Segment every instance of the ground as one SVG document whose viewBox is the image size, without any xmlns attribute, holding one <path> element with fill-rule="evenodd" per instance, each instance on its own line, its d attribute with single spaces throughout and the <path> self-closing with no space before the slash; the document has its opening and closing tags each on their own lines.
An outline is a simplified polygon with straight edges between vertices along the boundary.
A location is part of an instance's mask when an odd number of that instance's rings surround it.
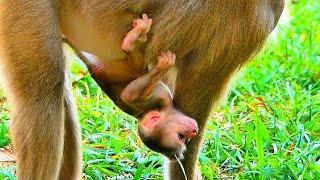
<svg viewBox="0 0 320 180">
<path fill-rule="evenodd" d="M 202 176 L 206 179 L 234 177 L 241 179 L 320 179 L 320 12 L 320 2 L 316 0 L 297 0 L 289 4 L 289 19 L 285 18 L 275 32 L 269 39 L 264 49 L 235 79 L 229 97 L 220 108 L 213 110 L 205 135 L 205 139 L 200 156 L 200 165 Z M 83 139 L 82 144 L 84 176 L 88 179 L 105 179 L 109 177 L 131 179 L 151 178 L 162 179 L 162 157 L 150 151 L 142 144 L 137 135 L 136 120 L 120 111 L 101 91 L 88 75 L 84 67 L 72 56 L 74 60 L 72 67 L 72 76 L 74 91 L 78 107 Z M 9 106 L 5 101 L 5 96 L 0 92 L 0 147 L 7 147 L 10 143 L 8 136 L 8 112 Z M 0 169 L 0 179 L 14 179 L 14 165 L 4 164 Z"/>
</svg>

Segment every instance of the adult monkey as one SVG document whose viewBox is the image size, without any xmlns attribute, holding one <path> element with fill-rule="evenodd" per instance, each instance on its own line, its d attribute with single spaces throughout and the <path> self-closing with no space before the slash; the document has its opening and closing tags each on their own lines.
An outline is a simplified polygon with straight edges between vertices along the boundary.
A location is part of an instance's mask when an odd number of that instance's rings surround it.
<svg viewBox="0 0 320 180">
<path fill-rule="evenodd" d="M 126 31 L 130 29 L 132 20 L 141 16 L 142 13 L 147 13 L 154 21 L 148 42 L 141 52 L 145 59 L 146 63 L 152 63 L 161 52 L 169 49 L 177 54 L 178 58 L 176 62 L 178 73 L 175 95 L 175 105 L 186 114 L 198 120 L 200 130 L 199 135 L 190 142 L 183 163 L 189 179 L 195 179 L 200 177 L 197 168 L 198 153 L 208 114 L 226 89 L 229 80 L 234 73 L 246 63 L 253 53 L 259 49 L 278 21 L 284 4 L 284 0 L 236 0 L 232 1 L 224 0 L 120 0 L 79 0 L 75 1 L 67 0 L 13 0 L 0 2 L 0 44 L 2 56 L 1 63 L 5 77 L 7 90 L 10 94 L 9 99 L 12 105 L 11 118 L 12 118 L 11 135 L 16 154 L 18 167 L 17 174 L 18 179 L 79 179 L 81 173 L 79 145 L 79 129 L 70 93 L 70 86 L 67 82 L 65 62 L 61 48 L 61 33 L 71 40 L 78 48 L 96 55 L 102 59 L 115 60 L 125 57 L 119 48 Z M 183 177 L 176 162 L 171 162 L 166 169 L 174 179 L 179 179 L 179 175 Z"/>
</svg>

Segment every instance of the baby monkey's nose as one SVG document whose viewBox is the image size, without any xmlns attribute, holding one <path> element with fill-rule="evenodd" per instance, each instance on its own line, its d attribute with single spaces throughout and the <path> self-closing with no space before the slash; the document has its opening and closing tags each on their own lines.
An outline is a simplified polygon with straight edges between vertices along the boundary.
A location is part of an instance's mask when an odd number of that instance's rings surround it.
<svg viewBox="0 0 320 180">
<path fill-rule="evenodd" d="M 190 126 L 186 132 L 186 136 L 189 138 L 192 138 L 196 136 L 198 131 L 196 127 L 192 126 Z"/>
</svg>

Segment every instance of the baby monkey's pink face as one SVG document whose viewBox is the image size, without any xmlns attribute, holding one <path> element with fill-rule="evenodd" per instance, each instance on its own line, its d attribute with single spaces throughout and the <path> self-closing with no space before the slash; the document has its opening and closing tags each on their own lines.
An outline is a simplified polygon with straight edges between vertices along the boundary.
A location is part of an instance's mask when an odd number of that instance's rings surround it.
<svg viewBox="0 0 320 180">
<path fill-rule="evenodd" d="M 198 131 L 197 124 L 195 120 L 175 110 L 171 110 L 169 111 L 156 111 L 156 110 L 148 112 L 140 119 L 138 124 L 139 130 L 139 134 L 142 140 L 149 148 L 162 154 L 166 156 L 171 160 L 175 159 L 175 156 L 182 160 L 183 154 L 186 148 L 186 144 L 191 138 L 195 137 Z"/>
</svg>

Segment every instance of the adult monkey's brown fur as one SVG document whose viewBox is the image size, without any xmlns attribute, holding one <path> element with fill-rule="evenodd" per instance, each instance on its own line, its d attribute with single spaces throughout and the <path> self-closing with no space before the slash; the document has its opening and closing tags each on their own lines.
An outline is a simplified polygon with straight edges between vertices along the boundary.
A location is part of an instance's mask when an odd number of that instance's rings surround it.
<svg viewBox="0 0 320 180">
<path fill-rule="evenodd" d="M 12 122 L 11 129 L 11 135 L 17 159 L 18 168 L 17 175 L 18 179 L 79 179 L 81 155 L 79 151 L 79 132 L 78 123 L 74 113 L 73 102 L 70 98 L 69 91 L 70 86 L 65 83 L 68 79 L 65 73 L 66 69 L 62 51 L 60 33 L 62 32 L 81 49 L 92 53 L 104 58 L 115 59 L 125 55 L 120 51 L 120 44 L 126 32 L 130 29 L 132 20 L 146 13 L 152 18 L 154 22 L 144 54 L 147 63 L 156 60 L 156 56 L 168 49 L 176 53 L 178 58 L 176 62 L 178 71 L 178 76 L 174 100 L 177 107 L 188 115 L 198 120 L 200 130 L 199 135 L 188 144 L 188 149 L 183 162 L 189 179 L 198 178 L 197 165 L 198 153 L 208 114 L 226 89 L 229 80 L 234 73 L 246 63 L 253 53 L 259 49 L 268 35 L 276 25 L 284 5 L 284 0 L 171 0 L 79 0 L 75 1 L 67 0 L 40 0 L 17 1 L 0 1 L 0 44 L 2 56 L 1 63 L 3 67 L 10 101 L 13 106 L 11 113 Z M 86 38 L 76 32 L 78 28 L 71 30 L 72 25 L 67 23 L 77 20 L 86 23 L 99 30 L 93 32 L 100 35 L 94 38 Z M 170 174 L 176 179 L 182 174 L 176 162 L 172 162 L 169 167 Z M 85 43 L 76 40 L 85 39 Z M 103 53 L 108 50 L 113 53 Z M 66 18 L 72 19 L 67 22 Z"/>
</svg>

